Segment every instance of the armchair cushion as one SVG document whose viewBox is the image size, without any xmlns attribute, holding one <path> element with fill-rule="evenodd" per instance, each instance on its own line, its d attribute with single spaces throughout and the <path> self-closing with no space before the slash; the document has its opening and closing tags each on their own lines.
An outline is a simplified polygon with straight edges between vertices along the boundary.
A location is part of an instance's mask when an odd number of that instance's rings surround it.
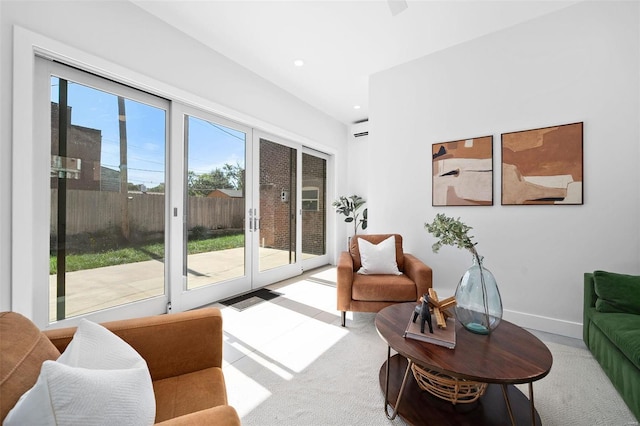
<svg viewBox="0 0 640 426">
<path fill-rule="evenodd" d="M 156 422 L 160 422 L 194 412 L 207 409 L 213 406 L 227 405 L 226 393 L 218 391 L 226 388 L 222 369 L 218 367 L 213 367 L 191 373 L 155 381 L 153 386 L 156 397 Z"/>
<path fill-rule="evenodd" d="M 358 301 L 372 301 L 403 302 L 417 300 L 419 296 L 416 291 L 416 284 L 407 275 L 355 275 L 352 286 L 352 299 Z"/>
<path fill-rule="evenodd" d="M 373 234 L 369 235 L 355 235 L 351 240 L 349 246 L 349 252 L 353 260 L 353 270 L 358 271 L 362 266 L 361 257 L 359 247 L 359 240 L 363 239 L 373 244 L 378 244 L 390 237 L 394 237 L 395 239 L 396 261 L 398 269 L 402 272 L 404 269 L 404 255 L 402 245 L 402 236 L 398 234 Z"/>
<path fill-rule="evenodd" d="M 361 238 L 357 240 L 361 263 L 362 267 L 356 272 L 363 275 L 400 275 L 401 273 L 398 269 L 396 259 L 395 236 L 391 236 L 376 244 L 370 242 Z"/>
</svg>

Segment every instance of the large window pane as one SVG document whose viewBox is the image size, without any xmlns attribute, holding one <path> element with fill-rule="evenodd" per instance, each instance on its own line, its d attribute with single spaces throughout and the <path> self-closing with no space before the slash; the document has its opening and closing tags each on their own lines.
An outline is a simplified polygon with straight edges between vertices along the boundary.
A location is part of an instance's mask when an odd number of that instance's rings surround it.
<svg viewBox="0 0 640 426">
<path fill-rule="evenodd" d="M 263 271 L 294 263 L 296 262 L 296 192 L 297 150 L 265 139 L 260 139 L 259 197 L 259 214 L 258 227 L 260 235 L 259 240 L 259 270 Z"/>
<path fill-rule="evenodd" d="M 246 134 L 222 125 L 191 116 L 185 116 L 185 137 L 188 153 L 187 157 L 186 204 L 187 217 L 185 233 L 186 245 L 186 266 L 187 288 L 191 289 L 240 277 L 245 276 L 245 243 L 244 234 L 245 200 L 245 166 Z"/>
<path fill-rule="evenodd" d="M 50 320 L 58 320 L 164 294 L 165 162 L 166 110 L 72 81 L 53 76 L 51 80 L 51 212 L 50 235 Z"/>
<path fill-rule="evenodd" d="M 306 259 L 326 254 L 326 160 L 303 152 L 302 157 L 302 251 L 303 259 Z"/>
</svg>

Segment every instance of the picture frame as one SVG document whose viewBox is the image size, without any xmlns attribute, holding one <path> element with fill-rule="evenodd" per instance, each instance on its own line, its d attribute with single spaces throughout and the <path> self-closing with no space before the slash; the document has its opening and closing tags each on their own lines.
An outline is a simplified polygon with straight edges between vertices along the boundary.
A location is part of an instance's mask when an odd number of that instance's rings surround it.
<svg viewBox="0 0 640 426">
<path fill-rule="evenodd" d="M 493 135 L 432 144 L 432 206 L 493 206 Z"/>
<path fill-rule="evenodd" d="M 569 124 L 505 133 L 501 135 L 502 188 L 501 205 L 583 205 L 583 121 Z"/>
</svg>

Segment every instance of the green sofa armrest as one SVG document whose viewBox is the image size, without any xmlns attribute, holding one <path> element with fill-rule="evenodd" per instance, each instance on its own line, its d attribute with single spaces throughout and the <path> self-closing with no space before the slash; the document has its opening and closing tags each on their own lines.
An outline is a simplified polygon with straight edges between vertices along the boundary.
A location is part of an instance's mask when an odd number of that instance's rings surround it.
<svg viewBox="0 0 640 426">
<path fill-rule="evenodd" d="M 595 305 L 597 298 L 595 290 L 595 284 L 594 277 L 593 273 L 584 273 L 584 285 L 583 314 L 583 340 L 588 347 L 589 345 L 589 327 L 591 322 L 589 312 L 595 309 Z"/>
</svg>

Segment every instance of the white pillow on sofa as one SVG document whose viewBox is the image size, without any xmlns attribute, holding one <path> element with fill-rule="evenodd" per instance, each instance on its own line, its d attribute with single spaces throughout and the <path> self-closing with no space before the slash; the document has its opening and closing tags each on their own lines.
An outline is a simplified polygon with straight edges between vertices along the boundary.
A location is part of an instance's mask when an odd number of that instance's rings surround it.
<svg viewBox="0 0 640 426">
<path fill-rule="evenodd" d="M 152 425 L 155 420 L 155 398 L 150 374 L 145 360 L 126 342 L 102 326 L 84 319 L 80 323 L 72 340 L 62 355 L 55 361 L 44 361 L 37 383 L 22 396 L 3 421 L 3 426 L 25 425 Z"/>
<path fill-rule="evenodd" d="M 358 245 L 362 267 L 356 272 L 360 274 L 367 275 L 383 274 L 386 275 L 402 275 L 398 269 L 396 259 L 395 237 L 391 236 L 377 244 L 373 244 L 361 238 L 358 238 Z"/>
</svg>

